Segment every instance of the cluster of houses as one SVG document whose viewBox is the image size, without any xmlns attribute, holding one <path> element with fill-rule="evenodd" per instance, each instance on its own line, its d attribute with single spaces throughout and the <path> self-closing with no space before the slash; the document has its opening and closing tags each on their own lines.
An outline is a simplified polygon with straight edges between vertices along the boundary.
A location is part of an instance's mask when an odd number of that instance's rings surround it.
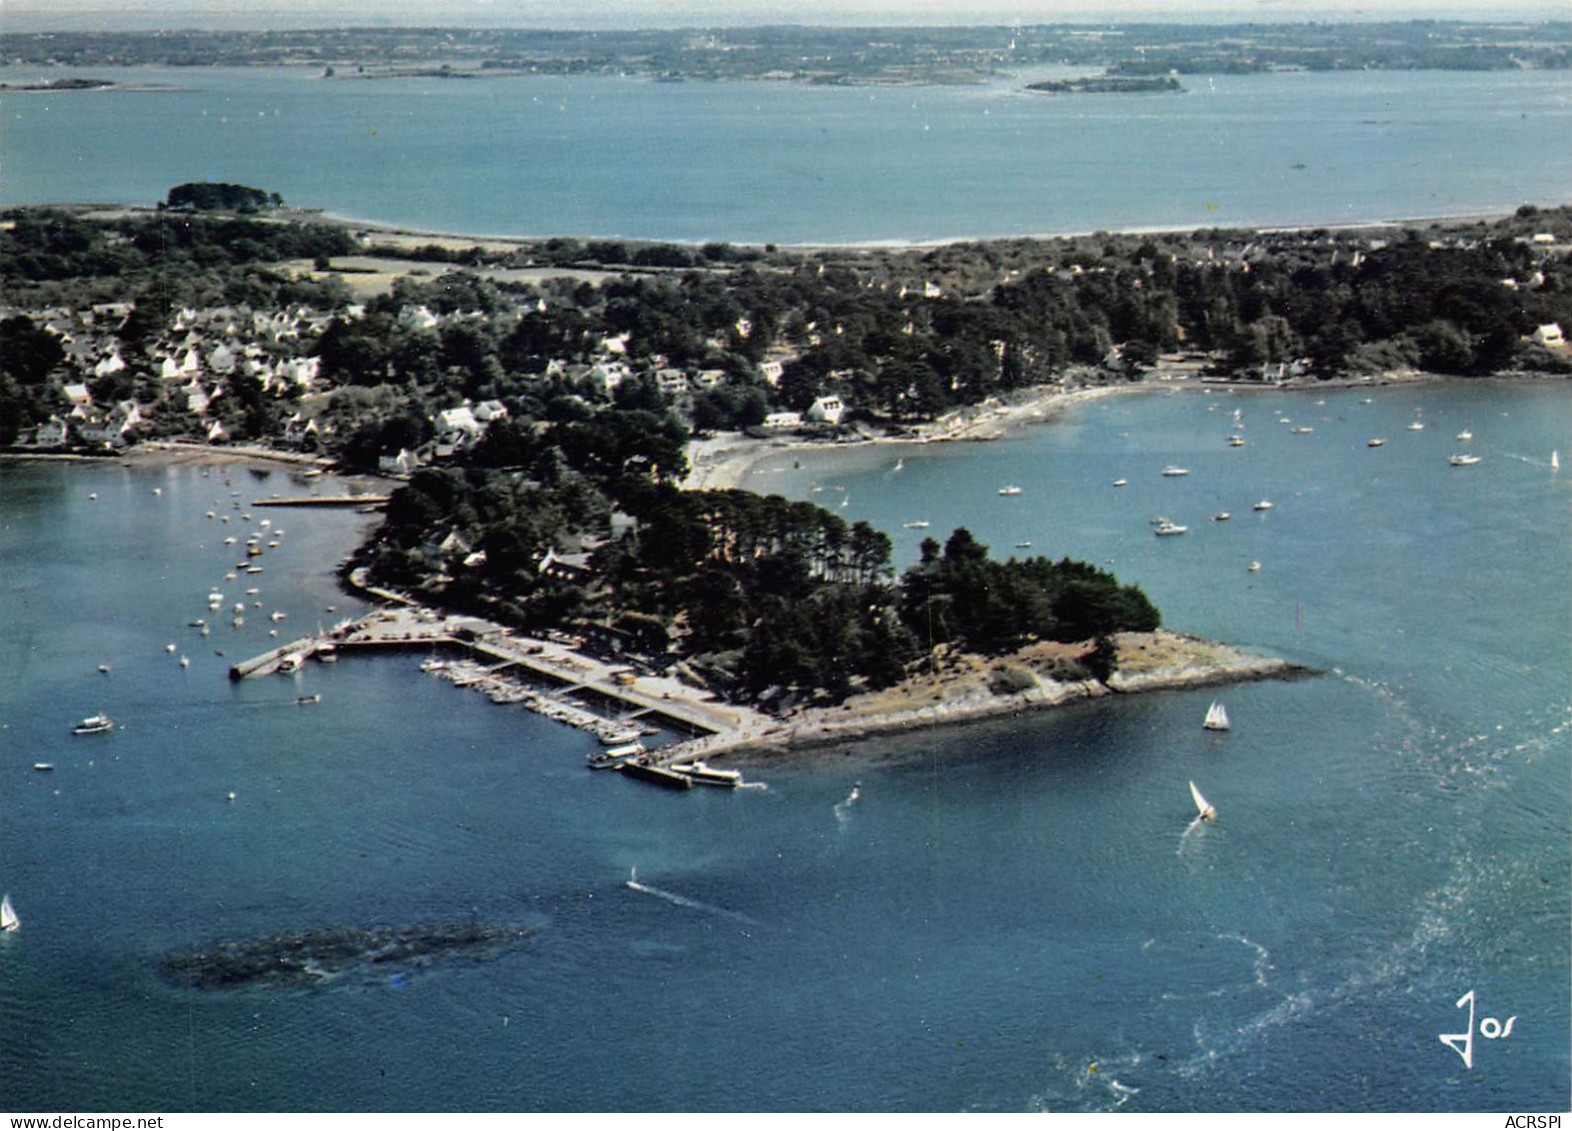
<svg viewBox="0 0 1572 1131">
<path fill-rule="evenodd" d="M 104 303 L 82 310 L 58 307 L 27 313 L 34 323 L 58 339 L 64 353 L 64 366 L 80 380 L 63 383 L 66 408 L 35 428 L 30 443 L 39 449 L 72 446 L 119 448 L 135 440 L 138 426 L 163 411 L 194 416 L 206 441 L 217 443 L 229 438 L 216 410 L 237 374 L 260 381 L 264 392 L 312 391 L 319 383 L 319 358 L 301 355 L 302 343 L 310 343 L 326 326 L 331 316 L 301 306 L 269 313 L 226 307 L 199 310 L 187 307 L 174 313 L 166 330 L 132 361 L 118 332 L 133 308 L 127 303 Z M 140 373 L 156 375 L 162 390 L 156 402 L 128 397 L 97 404 L 88 384 L 129 371 L 134 360 Z M 298 416 L 290 422 L 296 446 L 315 430 L 314 424 Z"/>
<path fill-rule="evenodd" d="M 40 449 L 79 446 L 114 449 L 131 442 L 155 420 L 168 426 L 174 416 L 181 431 L 215 444 L 228 441 L 225 410 L 239 376 L 259 382 L 265 393 L 305 396 L 325 391 L 314 344 L 335 317 L 363 317 L 363 306 L 328 313 L 299 305 L 275 311 L 255 311 L 242 307 L 178 310 L 156 339 L 133 355 L 117 333 L 132 310 L 130 303 L 102 303 L 80 311 L 62 307 L 21 312 L 61 342 L 69 375 L 63 386 L 64 408 L 23 439 Z M 592 362 L 576 365 L 560 359 L 549 363 L 547 374 L 583 379 L 609 394 L 639 377 L 652 378 L 663 397 L 680 408 L 688 398 L 724 384 L 728 374 L 722 369 L 683 369 L 658 358 L 633 360 L 627 334 L 603 338 Z M 508 416 L 508 407 L 496 399 L 450 407 L 433 418 L 434 438 L 419 447 L 382 454 L 379 469 L 400 476 L 476 444 L 491 424 Z M 800 412 L 778 411 L 767 414 L 762 426 L 777 431 L 839 426 L 848 406 L 830 391 Z M 1272 254 L 1267 241 L 1239 241 L 1190 250 L 1199 261 L 1220 269 L 1249 270 L 1254 259 Z M 271 442 L 286 448 L 314 448 L 326 423 L 308 408 L 289 417 Z M 439 315 L 419 304 L 407 304 L 399 311 L 398 324 L 410 330 L 432 330 L 448 322 L 484 318 L 478 311 Z M 761 380 L 776 387 L 797 351 L 780 345 L 757 364 Z M 1533 331 L 1531 341 L 1559 353 L 1569 350 L 1561 325 L 1549 322 Z M 1522 238 L 1544 258 L 1567 254 L 1567 246 L 1548 233 Z M 135 397 L 121 395 L 105 404 L 96 401 L 91 389 L 130 391 L 133 383 L 105 381 L 129 370 L 136 374 Z M 1522 278 L 1500 280 L 1509 289 L 1533 290 L 1544 285 L 1544 272 L 1534 271 Z M 1304 362 L 1290 362 L 1259 374 L 1264 382 L 1291 378 Z M 934 283 L 901 289 L 901 297 L 938 298 L 945 293 Z M 1336 250 L 1355 262 L 1385 242 L 1374 238 L 1357 249 Z M 1066 277 L 1108 269 L 1071 264 L 1048 269 Z M 747 319 L 739 319 L 735 331 L 744 338 L 753 332 Z M 818 329 L 810 324 L 809 346 L 819 342 Z M 1107 362 L 1119 362 L 1117 345 Z M 1468 246 L 1461 238 L 1449 246 Z"/>
</svg>

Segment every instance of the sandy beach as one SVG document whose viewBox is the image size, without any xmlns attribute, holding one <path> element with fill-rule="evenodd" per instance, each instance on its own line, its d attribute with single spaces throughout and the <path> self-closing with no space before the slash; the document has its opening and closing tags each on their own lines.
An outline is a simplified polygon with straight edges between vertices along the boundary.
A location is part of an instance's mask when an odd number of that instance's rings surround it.
<svg viewBox="0 0 1572 1131">
<path fill-rule="evenodd" d="M 1142 383 L 1069 389 L 1056 386 L 1040 386 L 1020 391 L 1008 400 L 992 397 L 980 404 L 951 411 L 931 422 L 914 427 L 909 435 L 883 436 L 864 434 L 857 438 L 818 439 L 793 434 L 757 439 L 736 432 L 691 441 L 688 448 L 690 471 L 682 486 L 688 490 L 746 488 L 750 477 L 776 458 L 866 445 L 917 446 L 935 443 L 988 441 L 1027 426 L 1050 423 L 1078 405 L 1122 394 L 1153 391 L 1153 387 Z"/>
</svg>

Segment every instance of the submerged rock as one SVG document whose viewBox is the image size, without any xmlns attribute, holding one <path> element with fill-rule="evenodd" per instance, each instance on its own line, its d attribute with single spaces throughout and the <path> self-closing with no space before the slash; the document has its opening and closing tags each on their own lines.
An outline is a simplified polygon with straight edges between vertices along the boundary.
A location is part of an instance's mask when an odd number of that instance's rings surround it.
<svg viewBox="0 0 1572 1131">
<path fill-rule="evenodd" d="M 394 927 L 381 926 L 322 929 L 243 942 L 222 942 L 210 951 L 166 958 L 159 965 L 164 976 L 180 984 L 199 989 L 224 989 L 256 984 L 275 986 L 304 986 L 347 971 L 388 966 L 418 966 L 449 958 L 490 959 L 518 946 L 535 932 L 528 928 L 506 925 L 467 923 Z"/>
</svg>

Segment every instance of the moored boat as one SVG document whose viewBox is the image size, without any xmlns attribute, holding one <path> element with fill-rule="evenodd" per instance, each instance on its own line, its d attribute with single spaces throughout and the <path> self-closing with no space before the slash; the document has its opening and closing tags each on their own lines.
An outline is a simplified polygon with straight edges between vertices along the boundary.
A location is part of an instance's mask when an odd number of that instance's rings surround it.
<svg viewBox="0 0 1572 1131">
<path fill-rule="evenodd" d="M 736 770 L 712 768 L 702 761 L 695 760 L 689 763 L 671 763 L 668 768 L 674 772 L 689 776 L 697 784 L 731 788 L 736 788 L 742 784 L 742 773 Z"/>
<path fill-rule="evenodd" d="M 102 733 L 112 730 L 115 724 L 108 716 L 99 714 L 87 717 L 72 727 L 72 734 L 82 735 Z"/>
<path fill-rule="evenodd" d="M 1165 477 L 1181 477 L 1189 475 L 1189 469 L 1174 465 L 1169 465 L 1162 470 L 1161 474 Z"/>
<path fill-rule="evenodd" d="M 668 788 L 685 790 L 693 787 L 695 781 L 691 776 L 679 773 L 667 768 L 643 763 L 635 760 L 623 761 L 617 768 L 620 772 L 643 781 Z"/>
<path fill-rule="evenodd" d="M 1449 458 L 1449 465 L 1455 467 L 1472 466 L 1478 464 L 1482 458 L 1471 454 L 1455 454 Z"/>
<path fill-rule="evenodd" d="M 1154 534 L 1158 536 L 1173 536 L 1185 534 L 1188 528 L 1186 526 L 1168 521 L 1165 521 L 1158 524 L 1154 530 Z"/>
<path fill-rule="evenodd" d="M 1017 496 L 1023 493 L 1023 488 L 1013 485 L 1009 485 L 998 489 L 998 495 L 1009 497 Z"/>
</svg>

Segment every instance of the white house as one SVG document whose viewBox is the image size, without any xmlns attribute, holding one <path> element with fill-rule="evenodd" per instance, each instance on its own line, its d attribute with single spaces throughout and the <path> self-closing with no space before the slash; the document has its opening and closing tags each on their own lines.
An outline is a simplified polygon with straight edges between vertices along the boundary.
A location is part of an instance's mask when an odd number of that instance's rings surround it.
<svg viewBox="0 0 1572 1131">
<path fill-rule="evenodd" d="M 774 412 L 766 415 L 763 426 L 767 428 L 792 428 L 799 427 L 802 422 L 802 414 L 795 412 Z"/>
<path fill-rule="evenodd" d="M 824 395 L 816 399 L 807 411 L 807 420 L 833 425 L 838 425 L 844 412 L 844 405 L 839 397 L 832 395 Z"/>
<path fill-rule="evenodd" d="M 125 401 L 117 405 L 109 413 L 90 412 L 83 416 L 77 426 L 78 435 L 87 443 L 117 446 L 123 446 L 127 441 L 127 435 L 141 419 L 139 406 L 133 401 Z"/>
<path fill-rule="evenodd" d="M 379 458 L 379 470 L 389 475 L 409 475 L 420 466 L 420 462 L 415 453 L 406 448 L 393 455 L 382 454 Z"/>
<path fill-rule="evenodd" d="M 285 424 L 283 436 L 283 442 L 289 445 L 299 446 L 305 443 L 308 437 L 315 436 L 319 431 L 315 418 L 305 418 L 299 413 L 295 413 Z"/>
<path fill-rule="evenodd" d="M 625 362 L 615 361 L 605 361 L 593 365 L 590 370 L 590 377 L 601 382 L 607 391 L 613 391 L 632 376 L 631 370 Z"/>
<path fill-rule="evenodd" d="M 73 406 L 85 406 L 92 404 L 92 398 L 86 384 L 68 384 L 63 387 L 64 395 Z"/>
<path fill-rule="evenodd" d="M 34 441 L 35 446 L 42 448 L 52 448 L 64 446 L 67 440 L 68 428 L 66 422 L 52 415 L 49 420 L 37 426 Z"/>
<path fill-rule="evenodd" d="M 280 361 L 276 369 L 277 376 L 282 381 L 288 381 L 302 388 L 309 387 L 318 380 L 320 367 L 320 356 L 296 357 Z"/>
<path fill-rule="evenodd" d="M 184 394 L 186 410 L 191 413 L 200 415 L 206 412 L 210 403 L 210 398 L 198 380 L 194 378 L 179 391 Z"/>
<path fill-rule="evenodd" d="M 464 433 L 470 438 L 474 438 L 484 431 L 484 427 L 477 419 L 471 407 L 466 404 L 458 407 L 444 410 L 439 413 L 436 422 L 437 431 L 444 434 L 458 432 Z"/>
<path fill-rule="evenodd" d="M 410 329 L 419 330 L 425 330 L 434 329 L 439 323 L 439 319 L 424 305 L 404 306 L 400 311 L 397 320 L 400 325 Z"/>
<path fill-rule="evenodd" d="M 1565 345 L 1565 338 L 1559 323 L 1542 324 L 1535 330 L 1532 336 L 1532 340 L 1539 345 L 1550 347 L 1559 347 Z"/>
<path fill-rule="evenodd" d="M 236 353 L 226 344 L 221 343 L 208 354 L 208 367 L 214 374 L 227 374 L 233 372 L 237 363 Z"/>
<path fill-rule="evenodd" d="M 759 363 L 759 370 L 762 376 L 773 386 L 778 385 L 783 374 L 784 365 L 780 360 L 767 360 Z"/>
</svg>

